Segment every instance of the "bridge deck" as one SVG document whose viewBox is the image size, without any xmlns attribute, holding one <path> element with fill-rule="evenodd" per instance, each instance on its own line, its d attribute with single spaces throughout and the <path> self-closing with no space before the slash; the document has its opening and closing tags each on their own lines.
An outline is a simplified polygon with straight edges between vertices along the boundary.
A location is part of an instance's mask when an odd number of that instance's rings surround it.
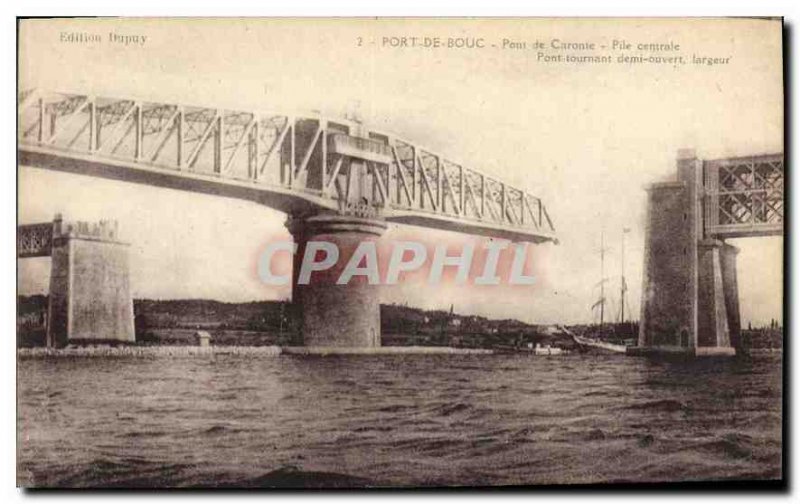
<svg viewBox="0 0 800 504">
<path fill-rule="evenodd" d="M 557 241 L 553 223 L 542 200 L 525 191 L 450 160 L 419 145 L 387 133 L 371 130 L 356 122 L 309 115 L 302 116 L 145 101 L 129 98 L 114 98 L 30 90 L 20 95 L 18 145 L 20 164 L 254 201 L 288 213 L 327 211 L 354 212 L 381 215 L 389 221 L 532 242 Z"/>
</svg>

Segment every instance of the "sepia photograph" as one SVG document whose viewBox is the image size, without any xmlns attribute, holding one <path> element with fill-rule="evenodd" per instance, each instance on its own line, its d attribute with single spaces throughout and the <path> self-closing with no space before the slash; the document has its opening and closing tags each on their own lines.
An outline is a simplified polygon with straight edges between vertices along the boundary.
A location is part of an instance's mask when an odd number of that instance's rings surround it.
<svg viewBox="0 0 800 504">
<path fill-rule="evenodd" d="M 644 485 L 782 488 L 786 484 L 784 330 L 785 171 L 784 23 L 782 18 L 519 17 L 515 18 L 42 17 L 17 19 L 16 163 L 16 485 L 26 489 L 225 489 L 640 488 Z"/>
</svg>

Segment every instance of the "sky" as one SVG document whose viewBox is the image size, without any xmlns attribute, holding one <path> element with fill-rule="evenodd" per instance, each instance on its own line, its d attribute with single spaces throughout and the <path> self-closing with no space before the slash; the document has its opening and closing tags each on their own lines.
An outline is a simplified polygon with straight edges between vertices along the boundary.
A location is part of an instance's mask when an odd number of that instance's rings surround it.
<svg viewBox="0 0 800 504">
<path fill-rule="evenodd" d="M 496 176 L 543 198 L 559 236 L 559 244 L 536 245 L 531 253 L 539 280 L 533 287 L 422 286 L 412 282 L 382 291 L 382 300 L 427 308 L 454 308 L 456 312 L 539 323 L 592 321 L 591 306 L 598 295 L 600 235 L 606 235 L 608 289 L 618 291 L 622 228 L 627 228 L 624 266 L 629 289 L 627 302 L 636 319 L 639 310 L 647 184 L 673 178 L 677 149 L 692 148 L 704 159 L 783 151 L 783 109 L 780 24 L 749 20 L 440 20 L 65 20 L 24 20 L 20 36 L 20 86 L 244 109 L 317 111 L 332 116 L 358 115 L 366 124 L 416 141 L 458 162 Z M 74 220 L 117 219 L 123 236 L 130 242 L 132 295 L 150 298 L 205 298 L 233 301 L 288 298 L 290 291 L 263 285 L 254 274 L 254 263 L 267 240 L 288 239 L 282 213 L 248 202 L 19 167 L 19 223 L 48 221 L 57 211 Z M 635 43 L 680 43 L 683 56 L 731 57 L 727 65 L 590 65 L 541 63 L 535 50 L 383 47 L 384 37 L 483 38 L 487 45 L 502 45 L 502 40 L 610 44 L 616 39 Z M 782 316 L 782 238 L 732 240 L 741 249 L 738 266 L 742 321 L 760 324 Z M 49 259 L 30 259 L 19 262 L 19 290 L 23 294 L 47 291 Z M 392 225 L 382 240 L 416 236 L 430 242 L 460 239 L 454 233 Z M 63 34 L 99 34 L 99 43 L 62 42 Z M 111 42 L 108 35 L 146 37 L 144 44 Z"/>
</svg>

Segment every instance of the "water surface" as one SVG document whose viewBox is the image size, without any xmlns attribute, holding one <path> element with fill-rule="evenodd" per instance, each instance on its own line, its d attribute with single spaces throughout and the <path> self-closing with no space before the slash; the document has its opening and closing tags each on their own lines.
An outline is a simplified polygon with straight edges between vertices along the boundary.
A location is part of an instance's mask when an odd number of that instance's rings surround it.
<svg viewBox="0 0 800 504">
<path fill-rule="evenodd" d="M 563 357 L 439 355 L 353 356 L 310 357 L 238 355 L 107 358 L 30 358 L 18 362 L 18 479 L 22 485 L 69 487 L 99 486 L 442 485 L 486 485 L 779 478 L 781 474 L 781 358 L 779 354 L 724 361 L 660 362 L 625 356 L 572 355 Z"/>
</svg>

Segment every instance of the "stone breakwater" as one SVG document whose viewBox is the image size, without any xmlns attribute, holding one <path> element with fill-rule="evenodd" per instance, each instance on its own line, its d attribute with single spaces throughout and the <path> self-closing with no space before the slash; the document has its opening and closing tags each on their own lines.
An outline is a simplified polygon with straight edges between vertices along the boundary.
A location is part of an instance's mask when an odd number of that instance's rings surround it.
<svg viewBox="0 0 800 504">
<path fill-rule="evenodd" d="M 268 346 L 213 346 L 207 347 L 189 346 L 83 346 L 81 347 L 68 347 L 56 349 L 39 347 L 18 349 L 17 354 L 20 359 L 78 357 L 158 357 L 171 356 L 175 357 L 221 355 L 239 355 L 276 356 L 280 354 L 314 356 L 339 355 L 393 355 L 416 354 L 460 354 L 479 355 L 492 354 L 493 350 L 483 349 L 467 349 L 447 347 L 422 347 L 418 346 L 361 348 L 325 347 L 290 347 Z"/>
<path fill-rule="evenodd" d="M 442 354 L 477 355 L 492 354 L 494 350 L 486 349 L 456 348 L 452 347 L 400 346 L 370 347 L 311 347 L 281 347 L 282 353 L 293 355 L 312 355 L 316 356 L 335 355 L 395 355 L 418 354 Z"/>
<path fill-rule="evenodd" d="M 87 346 L 83 347 L 69 347 L 56 349 L 39 347 L 35 348 L 20 348 L 17 352 L 19 358 L 101 357 L 154 357 L 173 356 L 177 357 L 186 356 L 229 355 L 277 355 L 281 354 L 281 348 L 276 346 L 219 346 L 215 347 L 183 346 L 120 346 L 116 347 L 108 346 Z"/>
</svg>

